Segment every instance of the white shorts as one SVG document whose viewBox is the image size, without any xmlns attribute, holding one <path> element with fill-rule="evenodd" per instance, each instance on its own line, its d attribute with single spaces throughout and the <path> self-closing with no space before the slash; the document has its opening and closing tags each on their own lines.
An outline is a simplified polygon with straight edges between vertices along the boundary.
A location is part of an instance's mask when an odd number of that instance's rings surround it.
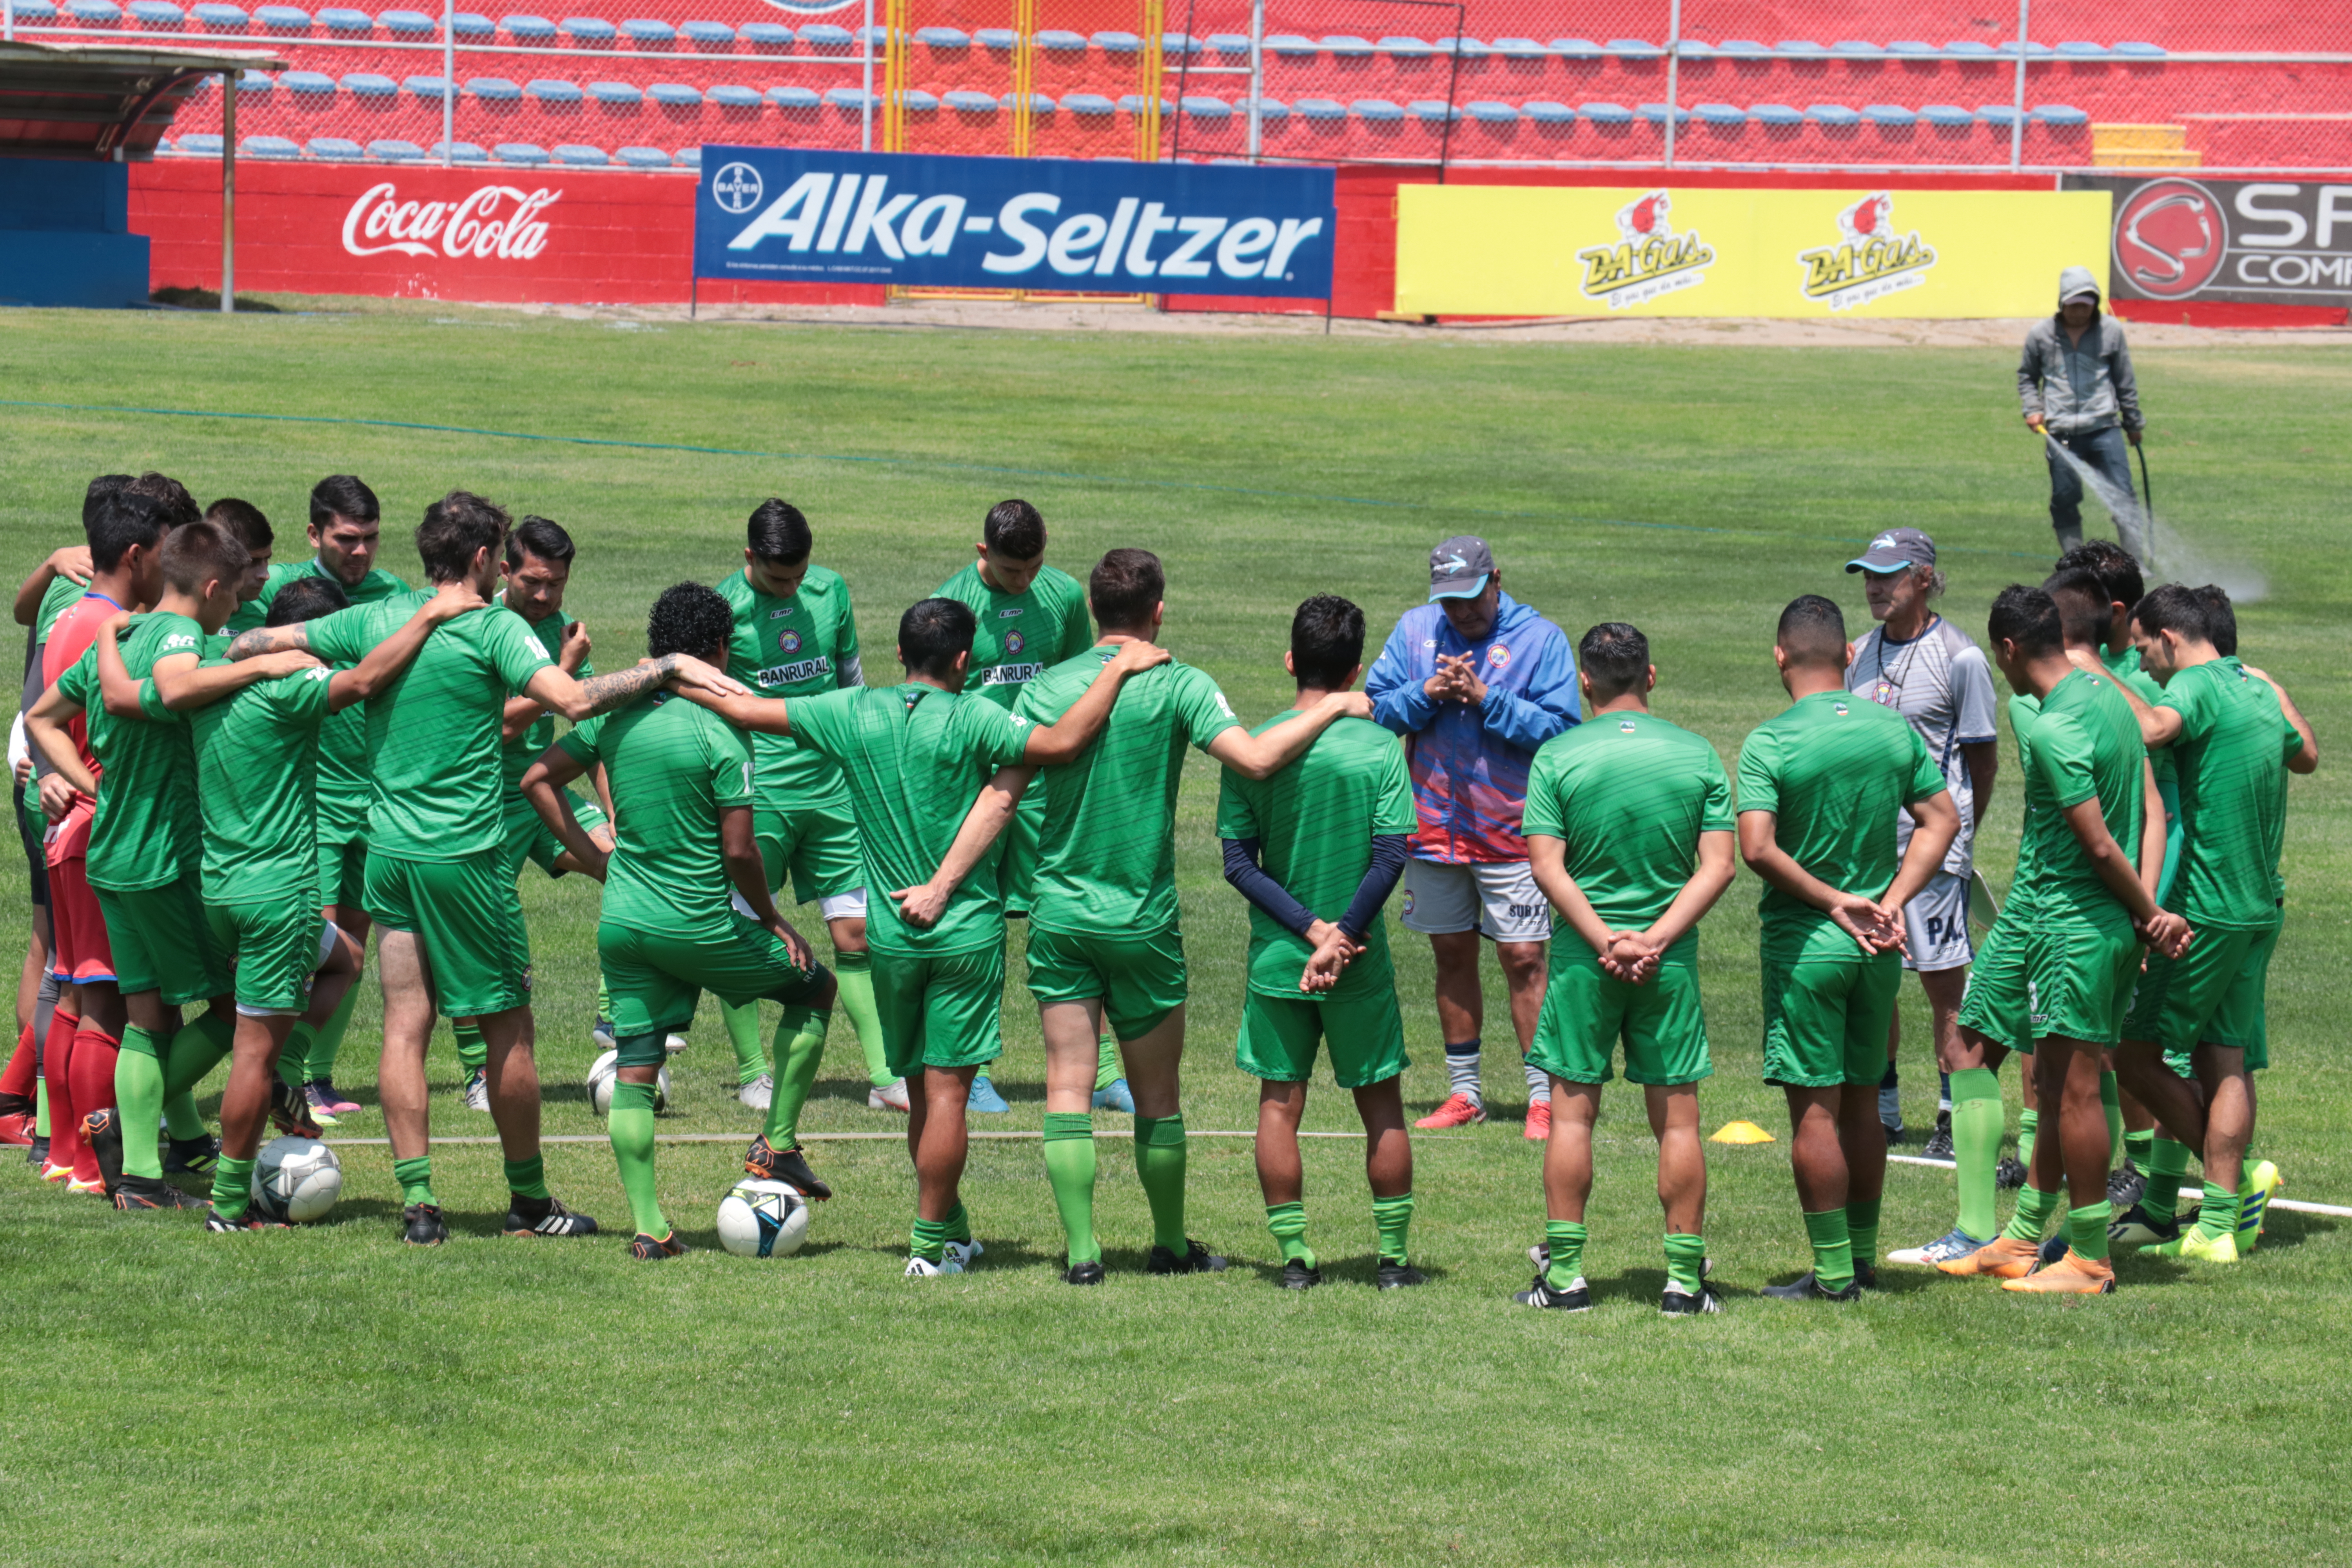
<svg viewBox="0 0 2352 1568">
<path fill-rule="evenodd" d="M 1904 912 L 1907 941 L 1904 964 L 1907 970 L 1937 972 L 1966 967 L 1974 957 L 1969 928 L 1969 876 L 1940 872 L 1932 877 L 1925 889 L 1906 904 Z"/>
<path fill-rule="evenodd" d="M 1408 929 L 1432 934 L 1450 934 L 1476 930 L 1496 942 L 1542 942 L 1551 935 L 1551 911 L 1526 861 L 1464 864 L 1444 863 L 1411 858 L 1404 868 L 1402 921 Z"/>
<path fill-rule="evenodd" d="M 837 919 L 865 919 L 868 911 L 866 890 L 862 887 L 845 892 L 826 897 L 820 900 L 821 916 L 828 921 Z M 732 908 L 746 918 L 756 920 L 757 915 L 740 892 L 732 892 L 730 897 Z"/>
</svg>

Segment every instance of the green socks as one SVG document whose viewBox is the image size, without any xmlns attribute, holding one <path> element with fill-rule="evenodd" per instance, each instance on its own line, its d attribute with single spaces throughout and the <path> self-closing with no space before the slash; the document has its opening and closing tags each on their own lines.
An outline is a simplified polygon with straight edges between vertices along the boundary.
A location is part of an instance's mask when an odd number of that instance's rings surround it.
<svg viewBox="0 0 2352 1568">
<path fill-rule="evenodd" d="M 49 1120 L 48 1093 L 45 1074 L 36 1080 L 36 1110 L 35 1130 L 37 1137 L 44 1139 L 51 1137 Z"/>
<path fill-rule="evenodd" d="M 929 1221 L 918 1217 L 913 1224 L 910 1237 L 910 1254 L 936 1265 L 944 1262 L 946 1242 L 950 1238 L 950 1226 L 948 1220 Z"/>
<path fill-rule="evenodd" d="M 550 1195 L 545 1183 L 543 1155 L 534 1155 L 524 1161 L 504 1160 L 503 1169 L 509 1189 L 513 1194 L 536 1200 L 546 1200 Z"/>
<path fill-rule="evenodd" d="M 2004 1118 L 1999 1080 L 1991 1069 L 1979 1068 L 1956 1071 L 1949 1075 L 1953 1104 L 1950 1131 L 1954 1147 L 1958 1208 L 1958 1227 L 1969 1237 L 1984 1242 L 1995 1235 L 1998 1155 Z"/>
<path fill-rule="evenodd" d="M 1379 1258 L 1381 1262 L 1401 1264 L 1407 1261 L 1408 1234 L 1414 1205 L 1413 1194 L 1408 1192 L 1392 1197 L 1374 1197 L 1372 1208 L 1379 1241 Z"/>
<path fill-rule="evenodd" d="M 1687 1294 L 1697 1294 L 1702 1290 L 1706 1251 L 1704 1240 L 1701 1236 L 1667 1234 L 1664 1239 L 1669 1281 Z"/>
<path fill-rule="evenodd" d="M 1097 1092 L 1108 1088 L 1121 1077 L 1121 1064 L 1116 1042 L 1111 1035 L 1107 1032 L 1098 1037 L 1098 1055 L 1097 1076 L 1095 1088 Z"/>
<path fill-rule="evenodd" d="M 1185 1124 L 1181 1113 L 1166 1118 L 1135 1117 L 1133 1135 L 1138 1171 L 1152 1215 L 1155 1243 L 1180 1259 L 1190 1254 L 1184 1221 L 1187 1152 Z"/>
<path fill-rule="evenodd" d="M 401 1191 L 401 1203 L 405 1206 L 422 1204 L 438 1206 L 438 1200 L 430 1187 L 430 1156 L 422 1156 L 411 1159 L 395 1159 L 393 1164 L 393 1173 Z"/>
<path fill-rule="evenodd" d="M 453 1022 L 457 1055 L 463 1075 L 469 1079 L 473 1074 L 485 1070 L 487 1060 L 487 1045 L 478 1026 L 471 1022 L 460 1020 Z"/>
<path fill-rule="evenodd" d="M 2000 1234 L 2007 1238 L 2038 1244 L 2042 1240 L 2059 1202 L 2057 1194 L 2040 1191 L 2029 1184 L 2021 1189 L 2017 1206 L 2008 1226 Z"/>
<path fill-rule="evenodd" d="M 2209 1181 L 2203 1184 L 2200 1210 L 2196 1227 L 2210 1239 L 2235 1233 L 2238 1227 L 2241 1211 L 2240 1193 L 2218 1185 Z"/>
<path fill-rule="evenodd" d="M 1546 1230 L 1549 1257 L 1546 1281 L 1554 1289 L 1566 1290 L 1581 1277 L 1581 1258 L 1588 1237 L 1587 1226 L 1581 1222 L 1547 1220 Z"/>
<path fill-rule="evenodd" d="M 278 1077 L 291 1088 L 299 1090 L 306 1081 L 304 1074 L 308 1060 L 315 1043 L 315 1032 L 310 1026 L 298 1021 L 290 1028 L 287 1041 L 279 1052 L 276 1066 Z"/>
<path fill-rule="evenodd" d="M 2147 1182 L 2139 1205 L 2146 1213 L 2159 1219 L 2169 1219 L 2177 1210 L 2179 1190 L 2189 1164 L 2189 1151 L 2187 1145 L 2159 1135 L 2154 1139 L 2147 1163 Z"/>
<path fill-rule="evenodd" d="M 2088 1260 L 2100 1261 L 2108 1258 L 2108 1226 L 2112 1219 L 2112 1205 L 2102 1198 L 2095 1204 L 2068 1210 L 2066 1220 L 2069 1245 L 2075 1254 Z"/>
<path fill-rule="evenodd" d="M 1875 1266 L 1883 1199 L 1849 1201 L 1844 1209 L 1852 1261 L 1858 1266 Z"/>
<path fill-rule="evenodd" d="M 256 1163 L 254 1159 L 236 1160 L 224 1155 L 217 1161 L 209 1198 L 214 1209 L 222 1218 L 233 1220 L 242 1216 L 249 1206 L 251 1176 Z"/>
<path fill-rule="evenodd" d="M 302 1065 L 303 1077 L 307 1082 L 331 1079 L 341 1044 L 359 1000 L 361 987 L 356 977 L 336 1010 L 320 1028 Z"/>
<path fill-rule="evenodd" d="M 1101 1251 L 1093 1228 L 1094 1195 L 1097 1167 L 1089 1114 L 1047 1111 L 1043 1118 L 1043 1150 L 1049 1183 L 1067 1243 L 1067 1258 L 1070 1265 L 1100 1260 Z"/>
<path fill-rule="evenodd" d="M 165 1096 L 162 1110 L 171 1137 L 183 1141 L 203 1136 L 207 1129 L 194 1105 L 193 1091 L 230 1052 L 234 1037 L 234 1015 L 210 1010 L 184 1026 L 172 1039 L 163 1059 Z"/>
<path fill-rule="evenodd" d="M 1854 1279 L 1850 1235 L 1844 1207 L 1831 1210 L 1805 1213 L 1803 1220 L 1813 1256 L 1815 1282 L 1822 1289 L 1832 1292 L 1844 1290 Z"/>
<path fill-rule="evenodd" d="M 159 1123 L 165 1098 L 165 1080 L 154 1035 L 135 1026 L 127 1026 L 115 1063 L 114 1089 L 119 1126 L 122 1132 L 122 1173 L 126 1175 L 161 1180 L 161 1157 L 154 1131 Z"/>
<path fill-rule="evenodd" d="M 2100 1097 L 2108 1131 L 2112 1160 L 2115 1152 L 2124 1148 L 2124 1124 L 2117 1075 L 2111 1071 L 2103 1071 L 2100 1078 Z"/>
<path fill-rule="evenodd" d="M 884 1087 L 897 1079 L 888 1070 L 868 952 L 844 953 L 836 948 L 835 974 L 837 989 L 836 1006 L 847 1016 L 859 1040 L 872 1087 Z"/>
<path fill-rule="evenodd" d="M 2143 1173 L 2147 1171 L 2155 1133 L 2153 1129 L 2125 1132 L 2123 1141 L 2126 1158 L 2133 1165 Z"/>
<path fill-rule="evenodd" d="M 803 1005 L 785 1006 L 775 1034 L 775 1077 L 764 1135 L 772 1147 L 783 1151 L 798 1147 L 799 1120 L 816 1079 L 832 1014 Z"/>
<path fill-rule="evenodd" d="M 2038 1133 L 2038 1110 L 2033 1109 L 2021 1110 L 2020 1116 L 2018 1138 L 2018 1159 L 2030 1172 Z"/>
<path fill-rule="evenodd" d="M 969 1244 L 973 1239 L 968 1211 L 960 1197 L 942 1224 L 947 1227 L 947 1239 L 952 1242 Z"/>
<path fill-rule="evenodd" d="M 740 1087 L 753 1082 L 769 1068 L 761 1037 L 759 1003 L 755 999 L 739 1006 L 719 1001 L 719 1011 L 736 1058 Z"/>
<path fill-rule="evenodd" d="M 1266 1206 L 1267 1228 L 1276 1239 L 1285 1262 L 1296 1261 L 1310 1270 L 1316 1267 L 1316 1256 L 1304 1240 L 1307 1222 L 1302 1202 L 1290 1202 Z"/>
<path fill-rule="evenodd" d="M 654 1168 L 655 1131 L 655 1085 L 615 1082 L 607 1120 L 608 1135 L 637 1233 L 658 1238 L 669 1237 L 670 1229 L 658 1204 Z"/>
</svg>

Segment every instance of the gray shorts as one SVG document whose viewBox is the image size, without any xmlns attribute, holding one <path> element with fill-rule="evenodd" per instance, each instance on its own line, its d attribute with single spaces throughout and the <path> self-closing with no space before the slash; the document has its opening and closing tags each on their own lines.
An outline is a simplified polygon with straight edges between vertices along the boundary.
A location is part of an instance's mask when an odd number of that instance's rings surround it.
<svg viewBox="0 0 2352 1568">
<path fill-rule="evenodd" d="M 1526 861 L 1465 864 L 1444 863 L 1408 858 L 1402 879 L 1402 921 L 1408 929 L 1432 934 L 1450 934 L 1476 930 L 1496 942 L 1542 942 L 1551 935 L 1551 911 Z"/>
<path fill-rule="evenodd" d="M 1969 876 L 1938 871 L 1904 910 L 1907 942 L 1903 966 L 1913 971 L 1937 972 L 1965 967 L 1972 962 L 1973 952 L 1969 927 Z"/>
</svg>

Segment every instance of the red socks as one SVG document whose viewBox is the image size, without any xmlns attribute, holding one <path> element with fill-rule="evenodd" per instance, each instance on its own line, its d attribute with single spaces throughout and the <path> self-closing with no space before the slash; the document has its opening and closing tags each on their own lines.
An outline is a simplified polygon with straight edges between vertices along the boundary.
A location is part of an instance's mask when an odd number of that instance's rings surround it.
<svg viewBox="0 0 2352 1568">
<path fill-rule="evenodd" d="M 79 1115 L 73 1109 L 69 1069 L 73 1041 L 80 1023 L 61 1005 L 53 1014 L 52 1025 L 46 1041 L 42 1076 L 47 1087 L 51 1129 L 50 1166 L 73 1167 L 76 1152 L 81 1147 Z"/>
<path fill-rule="evenodd" d="M 81 1136 L 81 1120 L 115 1103 L 114 1078 L 121 1041 L 98 1026 L 85 1022 L 76 1030 L 68 1069 L 76 1152 L 73 1165 L 75 1181 L 85 1184 L 100 1183 L 102 1175 L 95 1152 Z M 53 1149 L 57 1126 L 53 1103 Z"/>
<path fill-rule="evenodd" d="M 28 1022 L 22 1030 L 16 1047 L 4 1070 L 0 1070 L 0 1096 L 15 1096 L 28 1101 L 34 1098 L 36 1084 L 35 1064 L 36 1053 L 33 1026 Z"/>
</svg>

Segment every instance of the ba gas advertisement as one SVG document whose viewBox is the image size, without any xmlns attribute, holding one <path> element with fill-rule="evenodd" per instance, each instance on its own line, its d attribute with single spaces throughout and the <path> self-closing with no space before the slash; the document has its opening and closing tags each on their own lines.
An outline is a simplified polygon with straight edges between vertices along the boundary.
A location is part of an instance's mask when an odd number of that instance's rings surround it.
<svg viewBox="0 0 2352 1568">
<path fill-rule="evenodd" d="M 2119 300 L 2188 300 L 2338 307 L 2352 303 L 2352 184 L 2314 180 L 2242 181 L 2178 177 L 2067 176 L 2068 188 L 2108 193 L 2115 203 L 2111 247 L 2113 295 Z"/>
<path fill-rule="evenodd" d="M 2037 316 L 2051 311 L 2060 269 L 2081 264 L 2105 280 L 2108 213 L 2105 192 L 1909 191 L 1899 188 L 1790 190 L 1690 188 L 1664 185 L 1605 188 L 1405 185 L 1399 188 L 1396 310 L 1410 314 L 1526 316 L 1591 315 L 1958 318 Z"/>
<path fill-rule="evenodd" d="M 1330 296 L 1336 220 L 1331 169 L 865 153 L 713 145 L 703 147 L 695 228 L 695 269 L 699 278 L 744 281 L 1322 298 Z"/>
</svg>

